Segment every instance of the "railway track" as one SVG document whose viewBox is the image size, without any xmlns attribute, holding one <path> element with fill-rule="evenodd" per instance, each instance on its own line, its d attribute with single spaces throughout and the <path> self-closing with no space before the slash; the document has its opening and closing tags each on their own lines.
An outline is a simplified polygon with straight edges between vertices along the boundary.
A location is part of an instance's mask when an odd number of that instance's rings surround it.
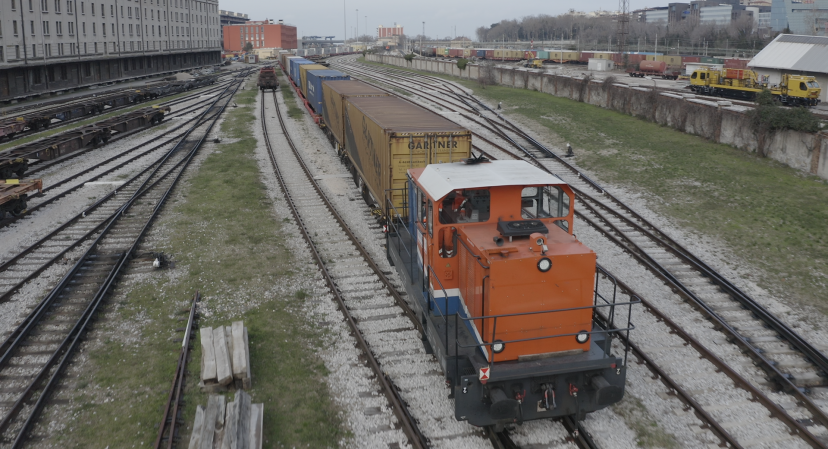
<svg viewBox="0 0 828 449">
<path fill-rule="evenodd" d="M 519 154 L 504 148 L 487 137 L 487 143 L 512 157 L 528 159 L 537 165 L 561 176 L 578 192 L 580 218 L 609 237 L 616 244 L 632 253 L 635 258 L 698 310 L 704 313 L 715 329 L 725 333 L 727 339 L 739 346 L 739 357 L 742 352 L 750 356 L 746 364 L 755 363 L 763 368 L 770 380 L 782 386 L 795 399 L 793 403 L 768 388 L 764 373 L 752 373 L 742 378 L 729 365 L 734 364 L 742 372 L 744 364 L 726 363 L 706 348 L 711 342 L 701 343 L 697 340 L 684 340 L 720 369 L 726 371 L 735 385 L 749 393 L 749 401 L 758 401 L 793 434 L 813 447 L 825 447 L 826 438 L 824 413 L 804 387 L 823 384 L 824 374 L 820 367 L 823 355 L 722 276 L 584 175 L 576 168 L 507 121 L 487 118 L 479 124 L 502 140 L 516 148 Z M 479 102 L 480 107 L 472 109 L 475 99 L 468 97 L 452 109 L 472 110 L 479 117 L 494 113 Z M 775 354 L 800 356 L 799 361 L 789 362 L 788 367 L 800 368 L 797 376 L 783 370 L 785 365 L 774 359 Z M 436 88 L 457 98 L 463 95 L 463 89 Z M 656 322 L 668 318 L 652 305 L 648 305 L 648 312 L 659 316 Z M 712 403 L 707 400 L 706 407 L 721 412 L 728 409 L 723 405 Z M 431 91 L 435 89 L 434 83 L 447 84 L 443 79 L 430 78 Z M 682 328 L 675 326 L 670 332 L 679 332 Z M 467 120 L 478 121 L 466 115 Z"/>
<path fill-rule="evenodd" d="M 8 276 L 10 266 L 24 270 L 42 272 L 60 258 L 71 265 L 68 271 L 60 269 L 60 278 L 45 297 L 32 307 L 21 323 L 8 333 L 0 348 L 0 443 L 16 449 L 29 440 L 29 430 L 46 404 L 61 375 L 94 317 L 96 311 L 111 290 L 120 273 L 132 257 L 142 239 L 177 183 L 232 97 L 227 95 L 212 104 L 203 117 L 163 159 L 129 181 L 114 198 L 88 217 L 96 220 L 76 220 L 84 226 L 66 226 L 62 230 L 72 243 L 56 243 L 60 240 L 51 239 L 53 250 L 42 244 L 3 265 L 2 276 Z M 7 301 L 13 292 L 6 289 L 2 300 Z M 37 250 L 59 252 L 55 257 Z M 69 255 L 66 245 L 77 250 Z M 239 80 L 233 93 L 244 80 Z"/>
<path fill-rule="evenodd" d="M 19 220 L 32 217 L 33 213 L 46 207 L 81 189 L 89 182 L 93 182 L 115 173 L 131 164 L 139 163 L 146 158 L 174 143 L 188 131 L 188 125 L 201 118 L 200 114 L 193 114 L 199 109 L 209 107 L 209 103 L 200 103 L 183 108 L 168 115 L 164 122 L 177 121 L 178 123 L 169 129 L 157 135 L 151 140 L 145 141 L 115 155 L 96 162 L 91 166 L 79 171 L 69 174 L 65 178 L 52 181 L 43 190 L 42 194 L 30 196 L 28 201 L 30 205 L 25 214 L 14 216 L 10 215 L 0 218 L 0 228 L 7 226 Z M 27 173 L 31 177 L 82 155 L 85 151 L 70 153 L 67 157 L 46 163 L 36 165 Z M 225 95 L 228 93 L 219 91 L 215 95 Z M 221 89 L 226 92 L 227 84 Z M 193 95 L 203 96 L 204 92 Z M 189 98 L 190 103 L 195 99 Z"/>
<path fill-rule="evenodd" d="M 413 376 L 401 368 L 417 364 L 424 354 L 422 345 L 410 328 L 416 321 L 405 322 L 401 315 L 409 313 L 407 304 L 402 311 L 394 308 L 392 298 L 383 298 L 374 293 L 369 297 L 361 280 L 369 276 L 365 282 L 373 283 L 385 292 L 394 291 L 398 286 L 381 283 L 372 278 L 377 272 L 357 264 L 361 260 L 369 260 L 367 253 L 360 256 L 341 253 L 346 249 L 350 250 L 360 242 L 349 236 L 347 248 L 331 229 L 330 223 L 335 222 L 340 229 L 348 230 L 348 218 L 335 218 L 329 213 L 336 208 L 324 196 L 323 189 L 313 180 L 313 176 L 296 148 L 277 150 L 270 141 L 269 150 L 273 166 L 280 169 L 282 191 L 292 192 L 289 202 L 308 242 L 314 242 L 316 262 L 328 276 L 329 289 L 340 292 L 342 310 L 349 309 L 354 315 L 354 320 L 363 333 L 364 339 L 375 353 L 380 366 L 399 387 L 402 399 L 414 408 L 410 413 L 417 422 L 429 444 L 438 447 L 452 447 L 464 443 L 478 445 L 482 443 L 484 435 L 481 430 L 451 419 L 454 413 L 451 403 L 444 398 L 448 395 L 439 367 L 431 363 L 417 370 L 426 372 L 426 376 Z M 536 423 L 551 435 L 546 444 L 563 445 L 574 443 L 585 449 L 591 447 L 587 434 L 578 438 L 577 425 L 570 434 L 562 423 L 548 421 Z M 485 436 L 496 447 L 516 447 L 507 433 L 494 434 L 488 429 Z M 325 164 L 324 177 L 351 177 L 330 150 L 334 165 L 339 168 L 339 173 L 331 173 L 329 164 Z M 403 320 L 398 324 L 385 323 L 381 329 L 394 335 L 385 335 L 374 328 L 364 329 L 378 319 Z M 350 226 L 365 227 L 364 220 L 375 220 L 365 206 L 365 212 L 361 220 L 350 222 Z M 266 128 L 266 117 L 274 114 L 263 104 L 262 114 L 265 137 L 271 135 Z M 361 194 L 355 187 L 349 187 L 348 198 L 361 202 Z M 384 239 L 380 226 L 375 226 L 376 230 L 368 238 Z M 398 349 L 377 354 L 375 342 L 380 339 L 382 348 Z M 417 409 L 424 404 L 441 405 L 437 410 Z M 288 179 L 289 173 L 304 173 L 299 181 Z M 343 207 L 354 208 L 347 201 Z M 361 232 L 362 241 L 366 238 L 366 232 Z M 314 152 L 313 160 L 320 156 Z M 417 385 L 417 389 L 411 389 L 410 385 Z M 336 190 L 338 196 L 342 190 Z"/>
<path fill-rule="evenodd" d="M 180 439 L 178 431 L 180 425 L 184 424 L 181 414 L 183 403 L 183 392 L 186 381 L 187 366 L 190 349 L 190 341 L 193 335 L 192 333 L 196 326 L 195 321 L 198 317 L 195 309 L 200 301 L 200 294 L 198 290 L 193 297 L 184 334 L 174 377 L 161 422 L 156 440 L 154 444 L 154 449 L 172 449 Z"/>
</svg>

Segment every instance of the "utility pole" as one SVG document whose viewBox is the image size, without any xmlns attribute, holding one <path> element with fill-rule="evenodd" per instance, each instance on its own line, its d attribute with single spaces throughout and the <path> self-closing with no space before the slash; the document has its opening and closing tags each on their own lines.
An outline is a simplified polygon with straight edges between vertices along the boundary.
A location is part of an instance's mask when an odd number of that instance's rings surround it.
<svg viewBox="0 0 828 449">
<path fill-rule="evenodd" d="M 617 50 L 621 59 L 622 64 L 626 67 L 629 58 L 625 54 L 627 50 L 626 43 L 627 36 L 629 32 L 628 28 L 629 22 L 629 0 L 619 0 L 619 8 L 617 20 L 618 27 L 617 28 L 617 35 L 618 41 Z"/>
<path fill-rule="evenodd" d="M 420 54 L 422 57 L 423 53 L 423 47 L 424 29 L 425 23 L 424 21 L 422 22 L 423 26 L 423 30 L 421 35 L 420 44 Z"/>
<path fill-rule="evenodd" d="M 362 40 L 358 39 L 358 9 L 356 9 L 356 23 L 355 34 L 355 38 L 357 38 L 357 42 L 360 43 L 362 42 L 360 41 Z"/>
<path fill-rule="evenodd" d="M 343 44 L 347 44 L 347 15 L 346 0 L 343 0 Z"/>
<path fill-rule="evenodd" d="M 658 35 L 656 32 L 655 39 L 654 57 L 654 60 L 656 60 L 657 52 L 658 39 Z"/>
</svg>

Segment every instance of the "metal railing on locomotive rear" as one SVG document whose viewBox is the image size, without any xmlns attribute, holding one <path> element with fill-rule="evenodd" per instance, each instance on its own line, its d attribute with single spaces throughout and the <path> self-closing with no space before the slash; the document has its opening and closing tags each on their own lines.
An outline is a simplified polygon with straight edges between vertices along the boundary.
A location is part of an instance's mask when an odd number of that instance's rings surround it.
<svg viewBox="0 0 828 449">
<path fill-rule="evenodd" d="M 635 328 L 632 322 L 632 306 L 642 302 L 638 295 L 630 294 L 630 301 L 618 302 L 618 283 L 614 276 L 601 267 L 596 265 L 596 271 L 593 304 L 589 306 L 508 314 L 490 315 L 475 317 L 463 317 L 458 313 L 454 313 L 454 353 L 455 365 L 453 385 L 460 385 L 459 355 L 461 349 L 474 348 L 487 352 L 490 377 L 494 375 L 494 345 L 566 337 L 574 337 L 584 332 L 572 333 L 561 333 L 537 337 L 504 341 L 497 339 L 497 319 L 557 313 L 591 309 L 593 313 L 593 323 L 598 327 L 586 333 L 591 336 L 595 334 L 603 334 L 607 336 L 601 349 L 603 358 L 611 357 L 612 340 L 623 334 L 623 357 L 622 366 L 626 366 L 629 352 L 629 332 Z M 421 277 L 421 290 L 428 295 L 427 301 L 429 312 L 437 311 L 445 325 L 446 357 L 452 356 L 448 353 L 449 337 L 448 293 L 433 268 L 429 265 L 428 274 Z M 412 283 L 416 280 L 414 262 L 416 258 L 410 247 L 402 242 L 401 231 L 411 237 L 411 242 L 416 242 L 416 237 L 406 223 L 407 214 L 400 214 L 390 201 L 386 199 L 388 231 L 388 240 L 387 251 L 390 251 L 391 239 L 395 240 L 398 253 L 403 258 L 403 250 L 409 259 L 409 277 Z M 459 324 L 475 326 L 477 320 L 493 320 L 491 340 L 471 345 L 464 345 L 459 343 Z M 445 313 L 441 308 L 433 295 L 429 280 L 433 276 L 445 298 Z M 625 306 L 627 310 L 625 327 L 617 327 L 616 322 L 616 308 Z M 606 279 L 612 285 L 607 295 L 600 293 L 600 279 Z M 489 269 L 473 251 L 460 239 L 454 239 L 462 244 L 484 269 Z M 482 290 L 484 296 L 487 274 L 482 280 Z"/>
</svg>

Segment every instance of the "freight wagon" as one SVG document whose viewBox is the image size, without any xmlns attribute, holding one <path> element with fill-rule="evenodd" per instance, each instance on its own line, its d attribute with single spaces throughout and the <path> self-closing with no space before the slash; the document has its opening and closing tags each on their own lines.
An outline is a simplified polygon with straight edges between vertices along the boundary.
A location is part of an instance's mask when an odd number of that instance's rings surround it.
<svg viewBox="0 0 828 449">
<path fill-rule="evenodd" d="M 471 132 L 432 112 L 394 96 L 381 97 L 349 97 L 345 100 L 344 125 L 345 151 L 351 171 L 366 200 L 380 208 L 388 202 L 401 210 L 405 201 L 406 170 L 431 164 L 461 161 L 470 157 L 472 146 Z"/>
<path fill-rule="evenodd" d="M 16 216 L 26 212 L 27 206 L 27 200 L 30 193 L 36 190 L 38 193 L 42 193 L 42 179 L 23 180 L 11 179 L 0 179 L 0 219 L 3 219 L 7 213 Z"/>
<path fill-rule="evenodd" d="M 311 70 L 306 73 L 306 81 L 307 101 L 315 113 L 321 115 L 323 106 L 323 84 L 332 81 L 339 81 L 350 80 L 350 76 L 336 70 L 325 69 L 327 70 Z"/>
<path fill-rule="evenodd" d="M 638 66 L 631 66 L 627 71 L 631 77 L 646 77 L 644 76 L 658 77 L 665 79 L 676 80 L 681 73 L 678 71 L 674 71 L 669 69 L 664 61 L 660 61 L 644 60 L 639 63 Z"/>
<path fill-rule="evenodd" d="M 278 89 L 279 84 L 278 79 L 276 76 L 274 68 L 272 66 L 268 66 L 261 69 L 258 77 L 257 84 L 260 90 L 264 91 L 269 89 L 274 91 Z"/>
<path fill-rule="evenodd" d="M 303 97 L 307 99 L 308 97 L 306 80 L 307 82 L 307 72 L 310 70 L 328 70 L 327 66 L 319 64 L 304 64 L 299 66 L 299 78 L 294 81 L 300 89 Z"/>
<path fill-rule="evenodd" d="M 345 105 L 348 98 L 353 97 L 383 97 L 391 95 L 362 81 L 352 80 L 350 81 L 327 81 L 322 83 L 322 108 L 321 113 L 326 126 L 325 130 L 330 140 L 337 150 L 341 150 L 346 147 L 345 132 Z"/>
<path fill-rule="evenodd" d="M 23 177 L 28 169 L 30 160 L 51 160 L 71 153 L 105 144 L 114 137 L 128 134 L 153 126 L 163 121 L 164 115 L 170 111 L 169 107 L 154 106 L 144 108 L 102 121 L 58 134 L 41 140 L 0 152 L 0 179 L 19 177 Z"/>
</svg>

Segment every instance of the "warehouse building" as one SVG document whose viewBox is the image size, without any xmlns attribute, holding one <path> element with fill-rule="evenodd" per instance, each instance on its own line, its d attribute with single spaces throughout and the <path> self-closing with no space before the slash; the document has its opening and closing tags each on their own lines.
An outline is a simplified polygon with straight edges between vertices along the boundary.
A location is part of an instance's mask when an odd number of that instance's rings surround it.
<svg viewBox="0 0 828 449">
<path fill-rule="evenodd" d="M 218 0 L 128 0 L 4 0 L 0 5 L 0 100 L 26 98 L 46 92 L 63 90 L 106 82 L 186 69 L 220 62 L 220 33 Z"/>
<path fill-rule="evenodd" d="M 819 36 L 788 35 L 784 34 L 778 36 L 749 62 L 748 66 L 758 73 L 761 79 L 772 85 L 780 83 L 782 74 L 792 74 L 814 76 L 822 89 L 820 98 L 822 102 L 828 101 L 828 37 Z"/>
<path fill-rule="evenodd" d="M 265 48 L 297 49 L 297 27 L 285 24 L 281 19 L 276 24 L 271 20 L 265 20 L 263 21 L 249 21 L 241 25 L 232 25 L 224 26 L 222 30 L 224 38 L 224 42 L 223 46 L 226 51 L 242 51 L 245 44 L 250 41 L 254 49 Z"/>
</svg>

